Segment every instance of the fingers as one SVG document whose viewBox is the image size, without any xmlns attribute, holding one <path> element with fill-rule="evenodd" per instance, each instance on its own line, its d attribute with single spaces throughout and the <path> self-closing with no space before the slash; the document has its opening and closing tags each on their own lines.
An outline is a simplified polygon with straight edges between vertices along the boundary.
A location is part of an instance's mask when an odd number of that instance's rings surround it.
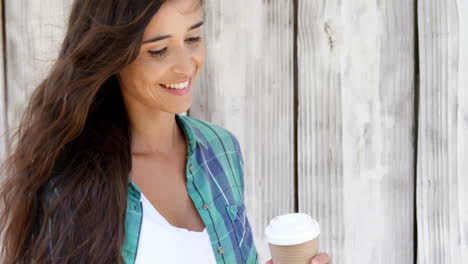
<svg viewBox="0 0 468 264">
<path fill-rule="evenodd" d="M 329 264 L 330 260 L 330 257 L 325 253 L 321 253 L 317 255 L 312 259 L 311 264 Z"/>
<path fill-rule="evenodd" d="M 325 253 L 322 253 L 318 254 L 312 259 L 311 264 L 329 264 L 330 262 L 330 257 Z M 274 261 L 270 260 L 265 263 L 266 264 L 273 264 L 273 262 Z"/>
</svg>

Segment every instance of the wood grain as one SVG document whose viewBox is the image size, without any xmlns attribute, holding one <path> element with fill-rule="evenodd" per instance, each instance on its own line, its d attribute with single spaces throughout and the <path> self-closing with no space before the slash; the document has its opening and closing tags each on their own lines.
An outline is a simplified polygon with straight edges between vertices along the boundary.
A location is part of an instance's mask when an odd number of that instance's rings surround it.
<svg viewBox="0 0 468 264">
<path fill-rule="evenodd" d="M 6 115 L 7 106 L 5 81 L 6 82 L 5 72 L 5 68 L 4 61 L 5 63 L 4 45 L 4 41 L 3 36 L 5 34 L 0 34 L 0 59 L 1 57 L 0 64 L 0 162 L 3 162 L 6 157 L 7 151 L 8 134 L 7 130 L 8 130 Z M 3 5 L 0 4 L 0 29 L 3 29 L 4 24 L 3 11 Z"/>
<path fill-rule="evenodd" d="M 329 253 L 333 263 L 414 263 L 414 122 L 414 89 L 415 55 L 414 8 L 411 2 L 401 0 L 395 1 L 316 1 L 299 0 L 298 35 L 299 120 L 298 129 L 299 211 L 311 214 L 321 225 L 320 251 Z"/>
<path fill-rule="evenodd" d="M 7 57 L 7 85 L 8 89 L 7 96 L 8 105 L 7 107 L 8 127 L 10 130 L 16 128 L 23 113 L 31 93 L 36 87 L 45 77 L 57 55 L 65 33 L 65 26 L 68 13 L 72 3 L 68 1 L 58 0 L 43 0 L 39 1 L 31 0 L 25 0 L 21 1 L 13 0 L 4 0 L 5 4 L 6 43 Z"/>
<path fill-rule="evenodd" d="M 254 240 L 263 263 L 271 257 L 266 243 L 263 241 L 264 229 L 270 219 L 278 215 L 294 212 L 294 165 L 293 52 L 293 1 L 276 0 L 272 1 L 248 0 L 228 1 L 208 0 L 205 7 L 206 25 L 205 32 L 207 43 L 207 58 L 199 82 L 194 91 L 194 101 L 190 111 L 191 116 L 210 121 L 226 128 L 235 134 L 240 142 L 243 153 L 245 166 L 245 196 L 248 215 L 254 234 Z"/>
<path fill-rule="evenodd" d="M 295 106 L 294 67 L 294 1 L 268 0 L 207 0 L 205 8 L 206 21 L 204 31 L 207 47 L 207 60 L 194 89 L 194 101 L 188 115 L 218 124 L 233 132 L 240 141 L 245 163 L 246 206 L 262 264 L 271 257 L 267 245 L 263 240 L 264 228 L 274 216 L 294 212 L 294 175 L 297 168 L 299 211 L 311 214 L 321 225 L 320 251 L 330 254 L 333 263 L 407 263 L 422 263 L 468 263 L 468 161 L 468 56 L 468 0 L 424 1 L 383 0 L 379 1 L 298 0 L 297 71 L 298 83 L 297 102 Z M 57 53 L 64 34 L 66 20 L 72 1 L 54 0 L 4 0 L 5 12 L 0 12 L 0 22 L 5 24 L 5 48 L 0 40 L 0 55 L 7 56 L 0 63 L 0 159 L 4 156 L 8 131 L 15 129 L 31 92 L 46 74 Z M 297 154 L 295 150 L 295 110 L 297 110 Z M 294 168 L 296 154 L 298 167 Z"/>
<path fill-rule="evenodd" d="M 468 77 L 468 53 L 465 49 L 468 45 L 468 4 L 464 1 L 429 1 L 418 1 L 419 38 L 420 56 L 420 109 L 419 113 L 417 185 L 418 253 L 418 263 L 424 264 L 439 263 L 468 263 L 468 187 L 466 158 L 468 138 L 468 108 L 467 101 Z"/>
<path fill-rule="evenodd" d="M 459 43 L 458 47 L 459 55 L 458 82 L 458 95 L 456 99 L 459 107 L 459 114 L 457 115 L 458 123 L 457 131 L 458 135 L 458 142 L 456 146 L 457 160 L 458 186 L 458 196 L 457 201 L 459 209 L 459 231 L 460 250 L 461 258 L 460 262 L 464 263 L 468 262 L 468 176 L 466 172 L 468 172 L 468 162 L 465 161 L 468 156 L 468 72 L 468 41 L 468 1 L 464 0 L 457 0 L 459 24 Z"/>
</svg>

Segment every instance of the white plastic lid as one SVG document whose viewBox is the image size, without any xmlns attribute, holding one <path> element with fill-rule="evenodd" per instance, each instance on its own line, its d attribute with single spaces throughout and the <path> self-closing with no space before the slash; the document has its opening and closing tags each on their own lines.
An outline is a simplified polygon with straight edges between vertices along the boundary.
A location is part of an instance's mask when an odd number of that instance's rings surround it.
<svg viewBox="0 0 468 264">
<path fill-rule="evenodd" d="M 278 216 L 272 219 L 269 224 L 265 229 L 265 242 L 276 245 L 294 245 L 303 243 L 311 240 L 315 238 L 320 235 L 320 230 L 319 223 L 310 216 L 310 215 L 302 213 L 292 213 Z"/>
</svg>

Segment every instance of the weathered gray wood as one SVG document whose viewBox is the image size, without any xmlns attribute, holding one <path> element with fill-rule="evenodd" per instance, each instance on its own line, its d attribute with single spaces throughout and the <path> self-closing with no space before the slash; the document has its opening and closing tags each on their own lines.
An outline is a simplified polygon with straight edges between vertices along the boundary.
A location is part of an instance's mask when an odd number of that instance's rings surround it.
<svg viewBox="0 0 468 264">
<path fill-rule="evenodd" d="M 13 0 L 4 0 L 5 4 L 5 11 L 7 62 L 7 70 L 8 104 L 7 108 L 8 124 L 9 129 L 15 129 L 19 123 L 20 118 L 23 113 L 30 95 L 43 78 L 44 79 L 59 51 L 61 42 L 65 33 L 65 25 L 69 10 L 71 6 L 71 2 L 62 0 L 25 0 L 21 1 Z"/>
<path fill-rule="evenodd" d="M 229 0 L 208 0 L 206 4 L 206 19 L 207 59 L 199 81 L 194 90 L 194 101 L 189 114 L 195 117 L 210 121 L 225 127 L 236 135 L 240 142 L 244 157 L 245 167 L 245 191 L 247 211 L 255 237 L 254 240 L 263 263 L 270 258 L 270 253 L 263 239 L 264 228 L 272 217 L 281 214 L 294 212 L 294 161 L 293 76 L 293 1 Z"/>
<path fill-rule="evenodd" d="M 298 160 L 299 166 L 299 211 L 309 213 L 321 223 L 320 251 L 330 253 L 333 263 L 399 263 L 408 264 L 414 262 L 414 124 L 414 60 L 415 56 L 414 5 L 411 1 L 398 0 L 374 1 L 347 1 L 325 0 L 317 1 L 299 0 L 298 46 L 299 88 Z"/>
<path fill-rule="evenodd" d="M 414 242 L 418 239 L 417 263 L 468 263 L 468 164 L 465 160 L 468 153 L 468 0 L 418 1 L 420 78 L 419 133 L 414 126 L 415 68 L 415 17 L 414 2 L 399 0 L 371 1 L 359 0 L 350 2 L 333 0 L 299 1 L 298 71 L 299 83 L 299 105 L 294 106 L 293 63 L 293 1 L 229 0 L 208 0 L 206 4 L 206 20 L 207 60 L 194 92 L 194 102 L 189 114 L 218 124 L 232 131 L 240 140 L 245 163 L 246 204 L 262 263 L 271 257 L 263 238 L 263 230 L 273 216 L 294 211 L 294 108 L 298 107 L 298 134 L 299 210 L 310 214 L 319 220 L 322 228 L 320 248 L 331 255 L 333 263 L 413 263 L 415 253 Z M 6 130 L 15 128 L 31 92 L 47 72 L 58 51 L 71 1 L 57 0 L 4 0 L 6 17 L 0 20 L 6 27 L 6 65 L 0 65 L 0 159 L 5 153 Z M 418 138 L 417 183 L 414 178 L 416 134 Z M 418 237 L 414 237 L 415 228 L 414 209 L 417 213 Z M 4 50 L 0 40 L 0 56 Z M 7 74 L 4 87 L 4 66 Z M 416 201 L 414 191 L 417 186 Z"/>
<path fill-rule="evenodd" d="M 0 163 L 3 162 L 6 156 L 8 137 L 6 117 L 6 102 L 5 93 L 6 89 L 5 84 L 5 78 L 4 53 L 3 38 L 3 34 L 0 34 Z M 0 5 L 0 28 L 3 28 L 4 19 L 3 18 L 3 5 Z"/>
<path fill-rule="evenodd" d="M 464 263 L 468 262 L 468 173 L 468 163 L 465 158 L 468 157 L 468 72 L 468 42 L 468 1 L 464 0 L 457 0 L 459 24 L 459 44 L 458 49 L 459 53 L 458 84 L 459 89 L 457 99 L 459 108 L 458 121 L 458 142 L 456 145 L 458 154 L 457 158 L 458 186 L 459 191 L 458 192 L 459 216 L 460 229 L 458 232 L 459 240 L 461 244 L 460 247 L 461 258 L 460 262 Z"/>
<path fill-rule="evenodd" d="M 468 50 L 468 1 L 455 0 L 443 1 L 428 0 L 418 2 L 419 39 L 420 55 L 420 98 L 417 182 L 418 263 L 424 264 L 439 263 L 468 263 L 468 167 L 467 163 L 468 129 Z"/>
</svg>

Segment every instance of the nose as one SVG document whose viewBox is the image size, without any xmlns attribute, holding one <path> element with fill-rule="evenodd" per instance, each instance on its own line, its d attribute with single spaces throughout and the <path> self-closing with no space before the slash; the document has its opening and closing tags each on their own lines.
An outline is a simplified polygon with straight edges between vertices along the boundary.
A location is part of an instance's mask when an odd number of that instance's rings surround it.
<svg viewBox="0 0 468 264">
<path fill-rule="evenodd" d="M 190 53 L 186 51 L 180 50 L 177 55 L 176 58 L 173 68 L 173 72 L 181 76 L 186 77 L 190 76 L 194 73 L 195 63 L 192 59 Z"/>
</svg>

